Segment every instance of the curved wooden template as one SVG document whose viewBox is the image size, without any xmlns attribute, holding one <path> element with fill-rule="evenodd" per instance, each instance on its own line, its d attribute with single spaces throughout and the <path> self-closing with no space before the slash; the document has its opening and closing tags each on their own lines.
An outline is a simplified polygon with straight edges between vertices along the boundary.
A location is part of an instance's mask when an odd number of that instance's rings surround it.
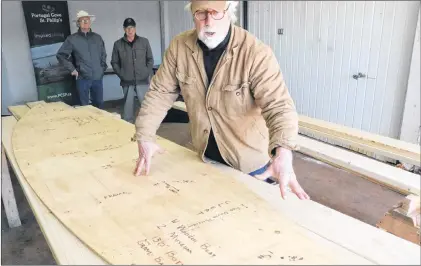
<svg viewBox="0 0 421 266">
<path fill-rule="evenodd" d="M 68 229 L 106 261 L 112 264 L 352 264 L 367 264 L 366 260 L 352 253 L 345 257 L 332 252 L 311 238 L 306 230 L 285 217 L 244 185 L 215 167 L 201 162 L 194 152 L 158 137 L 158 143 L 166 147 L 166 153 L 155 156 L 152 163 L 150 176 L 134 177 L 132 173 L 137 156 L 137 146 L 131 141 L 134 131 L 133 125 L 114 118 L 83 109 L 61 109 L 52 111 L 48 106 L 34 106 L 15 126 L 12 140 L 15 157 L 23 174 L 37 195 Z"/>
</svg>

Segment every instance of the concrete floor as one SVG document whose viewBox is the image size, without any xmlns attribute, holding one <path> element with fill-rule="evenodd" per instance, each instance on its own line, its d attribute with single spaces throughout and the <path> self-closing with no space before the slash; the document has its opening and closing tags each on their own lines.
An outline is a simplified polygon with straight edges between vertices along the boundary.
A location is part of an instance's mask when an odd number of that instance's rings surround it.
<svg viewBox="0 0 421 266">
<path fill-rule="evenodd" d="M 313 201 L 317 202 L 367 223 L 374 226 L 379 221 L 386 211 L 403 198 L 404 196 L 345 171 L 331 166 L 296 152 L 294 164 L 298 179 Z M 11 169 L 12 181 L 22 222 L 22 227 L 9 229 L 2 205 L 1 212 L 2 230 L 1 245 L 1 264 L 16 264 L 47 265 L 56 264 L 43 235 L 16 179 Z M 178 144 L 191 148 L 190 137 L 187 123 L 163 123 L 157 134 Z"/>
</svg>

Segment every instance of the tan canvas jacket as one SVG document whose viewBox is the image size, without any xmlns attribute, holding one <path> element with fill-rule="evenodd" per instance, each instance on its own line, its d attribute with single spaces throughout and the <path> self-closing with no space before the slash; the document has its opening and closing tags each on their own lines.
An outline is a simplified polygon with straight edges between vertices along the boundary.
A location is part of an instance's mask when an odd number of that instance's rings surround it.
<svg viewBox="0 0 421 266">
<path fill-rule="evenodd" d="M 190 30 L 182 33 L 173 39 L 165 53 L 161 66 L 152 79 L 150 88 L 145 97 L 135 123 L 136 127 L 136 139 L 154 141 L 156 132 L 180 92 L 184 99 L 190 121 L 190 129 L 193 144 L 204 162 L 204 155 L 211 127 L 214 132 L 215 138 L 222 156 L 229 165 L 245 173 L 249 173 L 262 167 L 269 162 L 272 150 L 279 146 L 293 150 L 297 150 L 298 118 L 294 103 L 289 93 L 275 56 L 270 48 L 248 32 L 232 24 L 232 33 L 226 50 L 222 56 L 215 70 L 212 80 L 208 82 L 203 60 L 203 54 L 197 43 L 197 34 L 195 30 Z"/>
</svg>

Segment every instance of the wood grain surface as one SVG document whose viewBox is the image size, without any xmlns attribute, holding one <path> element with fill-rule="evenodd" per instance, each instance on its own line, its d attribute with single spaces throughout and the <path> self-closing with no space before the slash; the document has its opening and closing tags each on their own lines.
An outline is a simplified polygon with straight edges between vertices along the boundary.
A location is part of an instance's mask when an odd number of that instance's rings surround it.
<svg viewBox="0 0 421 266">
<path fill-rule="evenodd" d="M 347 264 L 351 263 L 366 264 L 367 260 L 355 254 L 344 252 L 340 255 L 314 239 L 306 229 L 297 225 L 240 182 L 222 170 L 201 162 L 194 152 L 159 137 L 157 142 L 166 149 L 165 153 L 156 155 L 152 163 L 150 176 L 134 177 L 133 170 L 137 157 L 137 146 L 131 141 L 134 131 L 133 125 L 110 116 L 82 108 L 75 109 L 54 105 L 36 105 L 15 125 L 12 141 L 15 157 L 23 174 L 32 188 L 43 202 L 66 227 L 107 262 L 113 264 Z"/>
</svg>

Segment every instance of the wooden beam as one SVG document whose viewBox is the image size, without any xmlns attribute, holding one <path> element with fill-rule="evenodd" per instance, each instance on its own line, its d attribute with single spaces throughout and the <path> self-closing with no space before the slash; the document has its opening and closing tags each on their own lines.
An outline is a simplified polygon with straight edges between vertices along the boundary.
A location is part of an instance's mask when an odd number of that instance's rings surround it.
<svg viewBox="0 0 421 266">
<path fill-rule="evenodd" d="M 374 182 L 384 185 L 393 190 L 397 191 L 406 195 L 411 194 L 420 194 L 420 176 L 393 166 L 387 164 L 350 151 L 337 147 L 315 140 L 302 136 L 298 136 L 298 140 L 300 147 L 300 152 L 327 163 L 355 173 Z"/>
<path fill-rule="evenodd" d="M 373 152 L 374 154 L 384 156 L 393 159 L 412 164 L 417 166 L 421 166 L 421 154 L 419 145 L 410 143 L 400 140 L 374 134 L 360 130 L 321 120 L 299 115 L 299 121 L 300 131 L 308 132 L 314 135 L 327 138 L 331 140 L 335 140 L 348 145 L 359 148 L 368 152 Z"/>
<path fill-rule="evenodd" d="M 21 221 L 20 219 L 15 197 L 10 175 L 9 169 L 3 145 L 1 147 L 1 157 L 2 163 L 1 170 L 2 168 L 1 177 L 1 194 L 4 208 L 8 223 L 10 228 L 21 226 Z"/>
<path fill-rule="evenodd" d="M 299 136 L 298 141 L 301 148 L 300 152 L 327 163 L 355 173 L 372 181 L 386 186 L 393 190 L 397 191 L 406 195 L 411 194 L 420 194 L 420 176 L 387 164 L 347 150 L 343 149 L 315 140 L 303 136 Z M 185 103 L 179 101 L 174 103 L 173 108 L 187 112 Z M 368 145 L 365 142 L 363 145 Z"/>
</svg>

